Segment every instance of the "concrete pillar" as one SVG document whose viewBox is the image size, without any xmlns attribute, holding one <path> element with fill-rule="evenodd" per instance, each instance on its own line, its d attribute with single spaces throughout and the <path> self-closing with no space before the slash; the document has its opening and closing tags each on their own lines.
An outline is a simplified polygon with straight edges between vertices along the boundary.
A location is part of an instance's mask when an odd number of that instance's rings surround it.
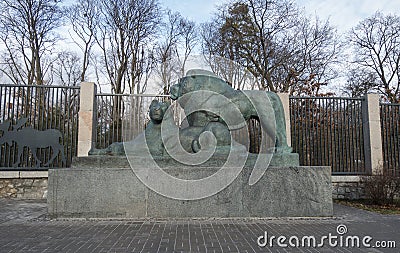
<svg viewBox="0 0 400 253">
<path fill-rule="evenodd" d="M 78 157 L 87 156 L 89 151 L 94 145 L 95 140 L 96 128 L 96 102 L 95 104 L 96 87 L 95 83 L 89 82 L 82 82 L 80 90 L 80 107 L 79 114 L 78 137 Z"/>
<path fill-rule="evenodd" d="M 290 118 L 290 110 L 289 93 L 277 93 L 283 105 L 284 111 L 285 120 L 286 130 L 287 142 L 288 146 L 291 146 L 291 141 Z"/>
<path fill-rule="evenodd" d="M 365 163 L 366 168 L 367 172 L 374 174 L 379 174 L 383 172 L 383 158 L 382 149 L 381 128 L 379 102 L 380 96 L 377 94 L 366 94 L 365 99 L 363 103 L 363 123 L 364 141 Z"/>
</svg>

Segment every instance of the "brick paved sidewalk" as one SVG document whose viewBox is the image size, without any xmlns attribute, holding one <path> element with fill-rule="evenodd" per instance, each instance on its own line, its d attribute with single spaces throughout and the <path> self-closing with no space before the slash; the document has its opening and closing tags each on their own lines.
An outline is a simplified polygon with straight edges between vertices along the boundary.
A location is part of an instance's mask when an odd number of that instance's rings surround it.
<svg viewBox="0 0 400 253">
<path fill-rule="evenodd" d="M 0 199 L 0 252 L 146 252 L 400 252 L 400 216 L 386 216 L 339 205 L 335 205 L 335 218 L 305 219 L 249 219 L 151 220 L 50 220 L 45 217 L 47 205 L 44 201 L 32 201 Z M 343 236 L 357 235 L 361 238 L 368 235 L 374 239 L 369 243 L 374 244 L 377 240 L 396 241 L 398 249 L 391 249 L 339 247 L 331 248 L 327 247 L 319 248 L 308 247 L 292 248 L 283 248 L 278 246 L 275 238 L 274 247 L 258 247 L 257 238 L 267 232 L 269 238 L 283 235 L 287 237 L 286 244 L 291 236 L 296 236 L 301 239 L 305 236 L 314 236 L 318 241 L 323 236 L 333 235 L 338 237 L 337 228 L 340 224 L 347 226 L 347 232 Z M 329 241 L 324 240 L 326 246 Z"/>
</svg>

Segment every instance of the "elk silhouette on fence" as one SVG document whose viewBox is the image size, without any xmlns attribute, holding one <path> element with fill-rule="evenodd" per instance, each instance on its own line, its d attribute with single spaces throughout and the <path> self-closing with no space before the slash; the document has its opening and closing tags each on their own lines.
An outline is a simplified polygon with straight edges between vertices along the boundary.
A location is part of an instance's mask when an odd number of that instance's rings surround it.
<svg viewBox="0 0 400 253">
<path fill-rule="evenodd" d="M 25 146 L 29 148 L 36 163 L 36 167 L 39 167 L 42 162 L 37 156 L 37 149 L 45 148 L 49 148 L 49 147 L 53 150 L 53 154 L 46 164 L 45 162 L 44 166 L 49 166 L 58 155 L 60 152 L 63 163 L 65 161 L 64 148 L 62 144 L 60 144 L 60 139 L 62 139 L 62 135 L 61 132 L 55 129 L 49 129 L 41 131 L 30 127 L 23 127 L 26 123 L 28 119 L 26 118 L 20 118 L 15 125 L 11 125 L 11 121 L 5 121 L 0 124 L 0 131 L 2 132 L 2 136 L 0 138 L 0 146 L 4 144 L 13 145 L 13 141 L 18 147 L 17 161 L 12 165 L 17 168 L 21 161 L 21 157 Z"/>
</svg>

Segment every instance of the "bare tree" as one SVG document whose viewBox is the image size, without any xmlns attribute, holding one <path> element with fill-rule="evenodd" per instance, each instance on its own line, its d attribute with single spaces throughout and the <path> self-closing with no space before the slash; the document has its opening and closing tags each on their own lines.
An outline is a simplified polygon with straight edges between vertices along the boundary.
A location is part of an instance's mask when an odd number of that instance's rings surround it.
<svg viewBox="0 0 400 253">
<path fill-rule="evenodd" d="M 272 79 L 271 73 L 280 63 L 281 59 L 271 57 L 277 51 L 277 46 L 282 45 L 274 42 L 274 37 L 283 39 L 287 38 L 287 30 L 295 25 L 291 16 L 297 15 L 296 10 L 291 2 L 285 1 L 267 1 L 250 0 L 234 2 L 223 8 L 216 20 L 217 24 L 214 29 L 217 29 L 212 34 L 217 43 L 215 48 L 214 42 L 209 44 L 213 49 L 207 48 L 211 55 L 219 55 L 240 63 L 255 75 L 260 82 L 260 89 L 266 89 L 275 90 L 274 83 Z M 284 51 L 280 50 L 281 57 L 284 57 Z"/>
<path fill-rule="evenodd" d="M 359 68 L 356 64 L 355 66 L 349 66 L 349 70 L 346 74 L 346 83 L 342 89 L 343 93 L 348 95 L 352 97 L 360 97 L 364 95 L 375 88 L 375 87 L 379 86 L 379 80 L 378 76 L 374 73 L 363 68 Z"/>
<path fill-rule="evenodd" d="M 96 41 L 100 49 L 102 56 L 102 61 L 108 80 L 111 85 L 111 92 L 117 94 L 128 93 L 133 94 L 139 91 L 143 90 L 140 86 L 142 78 L 146 76 L 143 71 L 147 71 L 145 64 L 147 62 L 147 47 L 155 33 L 159 23 L 161 13 L 157 0 L 117 0 L 113 1 L 105 0 L 100 0 L 98 7 L 100 11 L 98 24 L 95 35 Z M 121 132 L 124 104 L 121 96 L 115 96 L 113 100 L 110 132 L 113 136 L 114 140 L 120 141 L 122 137 Z M 141 86 L 146 88 L 146 85 Z"/>
<path fill-rule="evenodd" d="M 186 63 L 188 59 L 192 53 L 194 49 L 199 42 L 199 36 L 195 22 L 189 20 L 185 18 L 182 18 L 181 23 L 181 43 L 178 44 L 177 53 L 177 57 L 180 62 L 180 66 L 181 70 L 180 76 L 184 76 L 185 75 L 185 71 Z"/>
<path fill-rule="evenodd" d="M 56 83 L 66 86 L 72 86 L 77 85 L 80 80 L 81 82 L 81 75 L 82 73 L 80 68 L 80 64 L 81 60 L 77 53 L 70 51 L 60 51 L 57 55 L 51 66 L 52 74 L 51 76 L 56 79 Z"/>
<path fill-rule="evenodd" d="M 181 77 L 185 74 L 185 69 L 186 63 L 194 48 L 198 42 L 198 37 L 195 23 L 181 16 L 180 13 L 167 10 L 166 20 L 162 24 L 161 38 L 158 42 L 155 48 L 155 54 L 154 56 L 157 62 L 156 72 L 160 79 L 161 93 L 168 94 L 171 82 Z"/>
<path fill-rule="evenodd" d="M 118 94 L 123 93 L 124 91 L 123 79 L 126 73 L 127 69 L 128 60 L 131 54 L 128 41 L 129 28 L 129 24 L 128 22 L 130 14 L 128 12 L 129 7 L 128 4 L 121 1 L 102 1 L 101 10 L 102 15 L 100 17 L 99 28 L 96 34 L 96 39 L 101 49 L 103 56 L 103 61 L 111 86 L 112 92 Z"/>
<path fill-rule="evenodd" d="M 241 65 L 236 62 L 223 57 L 216 56 L 210 55 L 205 55 L 205 61 L 210 67 L 213 73 L 222 78 L 233 88 L 239 90 L 246 90 L 244 89 L 251 90 L 258 89 L 257 81 L 252 74 Z"/>
<path fill-rule="evenodd" d="M 60 0 L 3 0 L 0 4 L 2 11 L 0 15 L 0 38 L 6 49 L 3 60 L 1 71 L 14 83 L 22 83 L 30 85 L 35 84 L 45 84 L 44 76 L 46 68 L 44 60 L 46 55 L 52 50 L 56 38 L 55 31 L 61 24 L 61 12 L 58 5 Z"/>
<path fill-rule="evenodd" d="M 167 10 L 166 21 L 162 23 L 162 35 L 157 44 L 155 48 L 155 58 L 157 62 L 157 66 L 156 71 L 161 81 L 160 85 L 162 89 L 161 93 L 168 94 L 170 85 L 173 80 L 178 78 L 181 71 L 179 66 L 179 62 L 177 54 L 178 50 L 178 44 L 181 37 L 183 33 L 182 24 L 183 26 L 183 19 L 180 13 Z"/>
<path fill-rule="evenodd" d="M 72 34 L 70 31 L 70 36 L 74 43 L 78 46 L 82 53 L 82 58 L 80 76 L 80 81 L 85 81 L 87 72 L 90 62 L 93 47 L 95 43 L 95 30 L 97 27 L 97 23 L 98 21 L 97 16 L 99 15 L 96 0 L 80 0 L 71 6 L 67 7 L 64 11 L 66 17 L 69 23 L 72 28 Z"/>
<path fill-rule="evenodd" d="M 160 16 L 159 6 L 157 0 L 119 0 L 115 1 L 101 0 L 101 12 L 99 24 L 96 34 L 96 40 L 102 52 L 104 66 L 106 70 L 107 76 L 111 84 L 112 93 L 123 93 L 128 86 L 130 93 L 135 93 L 141 69 L 140 63 L 143 63 L 144 47 L 156 30 Z"/>
<path fill-rule="evenodd" d="M 93 68 L 93 70 L 96 82 L 98 85 L 97 87 L 99 92 L 101 93 L 102 91 L 102 86 L 108 86 L 109 84 L 107 80 L 105 80 L 104 76 L 106 76 L 106 74 L 103 67 L 104 66 L 103 62 L 103 58 L 101 54 L 102 53 L 94 52 L 93 51 L 91 58 L 91 65 Z"/>
<path fill-rule="evenodd" d="M 349 36 L 349 40 L 353 47 L 354 57 L 353 63 L 356 64 L 362 73 L 367 73 L 371 76 L 375 76 L 378 81 L 373 87 L 368 87 L 369 89 L 375 90 L 382 94 L 389 102 L 398 103 L 400 100 L 400 17 L 395 15 L 387 15 L 377 12 L 375 15 L 360 22 L 356 27 L 352 29 Z"/>
<path fill-rule="evenodd" d="M 143 45 L 137 49 L 134 49 L 134 55 L 130 61 L 130 68 L 127 75 L 130 93 L 142 94 L 146 91 L 148 84 L 150 78 L 156 65 L 156 61 L 154 57 L 154 48 L 150 48 Z"/>
<path fill-rule="evenodd" d="M 323 92 L 322 87 L 326 86 L 330 81 L 338 77 L 338 67 L 342 59 L 342 53 L 343 45 L 335 29 L 330 25 L 328 21 L 322 21 L 316 16 L 314 20 L 306 17 L 300 17 L 295 28 L 292 32 L 293 36 L 291 44 L 290 41 L 287 46 L 292 52 L 281 66 L 275 72 L 275 80 L 282 80 L 276 83 L 279 85 L 278 90 L 289 91 L 293 95 L 321 96 L 326 95 L 332 95 L 332 92 Z"/>
<path fill-rule="evenodd" d="M 309 86 L 312 80 L 313 84 L 321 85 L 332 79 L 336 74 L 332 66 L 337 60 L 340 50 L 340 45 L 334 29 L 326 22 L 321 22 L 318 18 L 313 22 L 300 11 L 292 1 L 288 0 L 282 1 L 266 0 L 246 0 L 233 2 L 222 8 L 211 23 L 203 25 L 202 33 L 203 41 L 203 52 L 207 55 L 217 55 L 238 63 L 253 74 L 258 84 L 259 89 L 295 93 L 307 91 L 307 93 L 317 93 L 318 89 L 305 90 L 305 86 Z"/>
<path fill-rule="evenodd" d="M 157 0 L 134 0 L 130 2 L 133 9 L 132 14 L 131 31 L 133 33 L 129 42 L 130 48 L 132 55 L 130 62 L 129 77 L 129 85 L 130 93 L 143 93 L 147 86 L 148 79 L 154 65 L 154 60 L 153 56 L 155 36 L 160 26 L 161 18 L 162 14 L 160 6 Z"/>
</svg>

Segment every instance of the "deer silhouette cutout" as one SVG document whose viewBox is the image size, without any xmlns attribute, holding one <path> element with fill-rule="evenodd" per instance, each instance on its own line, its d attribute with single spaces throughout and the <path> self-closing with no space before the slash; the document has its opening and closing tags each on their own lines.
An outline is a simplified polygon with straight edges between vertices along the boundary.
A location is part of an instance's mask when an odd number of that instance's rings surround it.
<svg viewBox="0 0 400 253">
<path fill-rule="evenodd" d="M 18 146 L 18 150 L 17 161 L 12 165 L 17 168 L 21 161 L 21 157 L 23 152 L 24 147 L 28 147 L 31 151 L 36 163 L 36 167 L 39 167 L 42 162 L 37 156 L 36 152 L 38 148 L 46 148 L 51 147 L 53 154 L 47 163 L 44 164 L 44 166 L 49 166 L 58 155 L 60 152 L 61 154 L 62 160 L 65 164 L 64 146 L 59 142 L 62 137 L 61 132 L 55 129 L 49 129 L 42 131 L 35 129 L 31 127 L 21 127 L 27 123 L 28 118 L 20 118 L 16 123 L 16 124 L 12 126 L 10 121 L 5 121 L 0 124 L 0 130 L 3 134 L 0 138 L 0 146 L 6 143 L 10 146 L 12 146 L 13 142 Z"/>
</svg>

